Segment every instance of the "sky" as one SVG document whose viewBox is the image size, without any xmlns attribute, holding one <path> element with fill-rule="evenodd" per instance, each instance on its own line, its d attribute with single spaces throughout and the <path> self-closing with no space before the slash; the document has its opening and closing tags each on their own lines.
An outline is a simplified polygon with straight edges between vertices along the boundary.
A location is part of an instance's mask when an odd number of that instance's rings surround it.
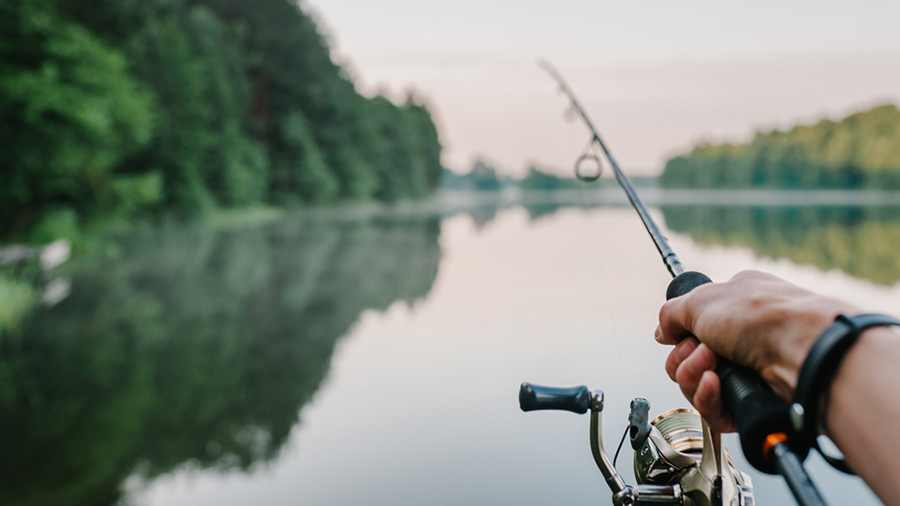
<svg viewBox="0 0 900 506">
<path fill-rule="evenodd" d="M 333 57 L 347 68 L 363 94 L 383 92 L 400 101 L 410 87 L 427 100 L 438 124 L 445 165 L 459 172 L 467 171 L 476 157 L 483 157 L 507 175 L 521 176 L 532 162 L 567 176 L 590 139 L 583 125 L 565 120 L 566 101 L 536 62 L 541 57 L 553 63 L 565 75 L 622 167 L 634 175 L 658 175 L 669 157 L 686 151 L 699 142 L 747 141 L 756 131 L 839 118 L 884 102 L 900 103 L 900 2 L 855 1 L 670 1 L 658 0 L 609 2 L 578 0 L 537 1 L 527 0 L 457 0 L 450 2 L 411 0 L 304 0 L 301 5 L 315 16 L 333 48 Z"/>
</svg>

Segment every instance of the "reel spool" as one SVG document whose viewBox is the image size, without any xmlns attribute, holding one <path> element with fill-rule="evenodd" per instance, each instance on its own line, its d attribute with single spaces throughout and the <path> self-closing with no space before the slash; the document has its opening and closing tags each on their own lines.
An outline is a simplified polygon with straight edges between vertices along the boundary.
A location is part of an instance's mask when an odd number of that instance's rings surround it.
<svg viewBox="0 0 900 506">
<path fill-rule="evenodd" d="M 702 419 L 697 411 L 687 408 L 678 408 L 659 414 L 650 424 L 656 427 L 669 445 L 678 452 L 688 454 L 695 454 L 699 460 L 703 447 L 703 440 Z"/>
<path fill-rule="evenodd" d="M 668 484 L 677 480 L 680 474 L 687 469 L 698 464 L 702 457 L 703 447 L 703 437 L 702 420 L 696 411 L 686 408 L 679 408 L 662 413 L 651 422 L 651 430 L 643 444 L 635 451 L 634 470 L 637 481 L 642 484 Z"/>
</svg>

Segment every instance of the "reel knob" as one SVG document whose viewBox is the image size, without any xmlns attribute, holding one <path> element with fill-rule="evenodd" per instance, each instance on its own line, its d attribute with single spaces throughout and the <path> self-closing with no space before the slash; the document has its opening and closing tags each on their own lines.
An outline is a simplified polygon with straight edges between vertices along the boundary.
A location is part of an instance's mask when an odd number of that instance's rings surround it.
<svg viewBox="0 0 900 506">
<path fill-rule="evenodd" d="M 642 446 L 649 436 L 651 429 L 651 425 L 649 421 L 649 416 L 650 404 L 645 398 L 636 398 L 631 401 L 629 418 L 629 426 L 628 431 L 631 444 L 633 450 L 637 450 Z"/>
<path fill-rule="evenodd" d="M 541 386 L 524 383 L 520 386 L 519 399 L 521 411 L 546 410 L 565 410 L 580 414 L 587 412 L 591 407 L 592 396 L 587 386 L 581 386 L 562 388 Z"/>
</svg>

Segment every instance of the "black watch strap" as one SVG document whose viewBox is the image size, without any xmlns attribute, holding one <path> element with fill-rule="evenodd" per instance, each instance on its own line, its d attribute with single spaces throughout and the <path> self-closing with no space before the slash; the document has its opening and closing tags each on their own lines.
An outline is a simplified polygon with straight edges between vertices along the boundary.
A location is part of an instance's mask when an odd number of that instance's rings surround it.
<svg viewBox="0 0 900 506">
<path fill-rule="evenodd" d="M 844 356 L 856 342 L 863 331 L 876 326 L 900 326 L 900 320 L 884 314 L 862 314 L 850 317 L 843 315 L 837 316 L 834 323 L 822 333 L 809 352 L 801 368 L 791 410 L 791 419 L 801 443 L 808 447 L 818 447 L 816 442 L 823 395 L 828 389 Z M 842 460 L 837 462 L 826 456 L 826 460 L 839 469 L 849 472 Z"/>
</svg>

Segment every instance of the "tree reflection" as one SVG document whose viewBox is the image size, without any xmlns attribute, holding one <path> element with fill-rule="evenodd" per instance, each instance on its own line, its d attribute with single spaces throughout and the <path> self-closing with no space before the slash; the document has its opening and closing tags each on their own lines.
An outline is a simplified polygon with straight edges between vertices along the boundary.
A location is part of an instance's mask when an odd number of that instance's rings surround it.
<svg viewBox="0 0 900 506">
<path fill-rule="evenodd" d="M 201 467 L 246 468 L 276 456 L 299 419 L 300 408 L 312 398 L 327 372 L 334 347 L 365 308 L 384 309 L 398 299 L 411 302 L 429 293 L 440 258 L 438 217 L 397 221 L 329 222 L 301 220 L 260 228 L 216 232 L 203 228 L 170 227 L 133 233 L 114 241 L 104 252 L 70 266 L 73 294 L 57 306 L 38 314 L 15 334 L 6 334 L 0 344 L 0 479 L 0 503 L 22 505 L 65 504 L 113 504 L 120 500 L 122 482 L 135 471 L 151 478 L 188 462 Z"/>
<path fill-rule="evenodd" d="M 773 258 L 786 258 L 796 263 L 814 266 L 824 271 L 838 269 L 850 275 L 884 285 L 892 285 L 900 281 L 900 256 L 897 252 L 897 246 L 900 242 L 900 207 L 880 206 L 750 206 L 666 205 L 660 206 L 667 227 L 674 232 L 688 235 L 699 244 L 749 247 L 758 255 Z M 495 218 L 498 211 L 518 206 L 526 210 L 531 223 L 554 216 L 559 210 L 573 208 L 596 209 L 600 204 L 573 204 L 565 201 L 550 202 L 508 203 L 479 207 L 457 212 L 469 214 L 479 228 L 483 228 Z"/>
<path fill-rule="evenodd" d="M 897 252 L 897 246 L 900 242 L 900 207 L 745 207 L 687 206 L 662 206 L 667 228 L 675 232 L 687 234 L 696 242 L 703 244 L 737 245 L 751 248 L 758 255 L 774 258 L 787 258 L 796 263 L 812 265 L 823 270 L 838 269 L 853 276 L 885 285 L 892 285 L 900 281 L 900 256 Z"/>
</svg>

